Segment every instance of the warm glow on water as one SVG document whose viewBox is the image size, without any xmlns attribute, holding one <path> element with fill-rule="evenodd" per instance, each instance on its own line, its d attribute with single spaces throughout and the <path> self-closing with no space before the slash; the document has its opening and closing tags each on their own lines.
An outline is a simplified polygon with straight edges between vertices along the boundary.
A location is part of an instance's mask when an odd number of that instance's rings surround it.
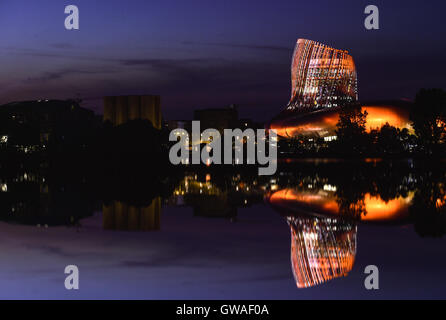
<svg viewBox="0 0 446 320">
<path fill-rule="evenodd" d="M 328 111 L 312 113 L 307 114 L 296 120 L 286 120 L 273 122 L 270 127 L 275 130 L 279 136 L 286 137 L 294 137 L 299 135 L 314 136 L 320 136 L 320 137 L 336 135 L 336 125 L 339 119 L 339 112 L 328 110 Z M 413 130 L 410 124 L 409 114 L 408 110 L 393 106 L 363 106 L 361 111 L 367 111 L 367 130 L 379 128 L 388 123 L 392 126 L 402 129 L 406 128 L 411 131 Z"/>
<path fill-rule="evenodd" d="M 334 192 L 326 192 L 321 190 L 312 192 L 310 191 L 301 191 L 294 189 L 284 189 L 274 193 L 270 196 L 269 201 L 272 205 L 284 210 L 297 211 L 322 214 L 337 215 L 341 213 L 340 210 L 339 200 Z M 388 221 L 404 219 L 408 214 L 408 209 L 413 197 L 413 193 L 410 193 L 406 198 L 400 197 L 385 202 L 380 196 L 373 196 L 367 193 L 362 201 L 359 201 L 358 204 L 363 204 L 365 211 L 361 215 L 361 221 Z"/>
<path fill-rule="evenodd" d="M 343 224 L 336 221 L 320 220 L 310 218 L 296 219 L 288 216 L 287 220 L 291 229 L 291 261 L 293 274 L 298 288 L 305 288 L 312 287 L 331 280 L 335 278 L 344 277 L 352 270 L 354 264 L 356 252 L 356 225 Z"/>
<path fill-rule="evenodd" d="M 361 215 L 361 220 L 366 221 L 379 221 L 396 220 L 404 218 L 408 213 L 408 208 L 413 198 L 413 192 L 406 197 L 407 198 L 400 197 L 390 200 L 386 202 L 379 197 L 366 194 L 364 200 L 366 211 L 368 213 Z"/>
</svg>

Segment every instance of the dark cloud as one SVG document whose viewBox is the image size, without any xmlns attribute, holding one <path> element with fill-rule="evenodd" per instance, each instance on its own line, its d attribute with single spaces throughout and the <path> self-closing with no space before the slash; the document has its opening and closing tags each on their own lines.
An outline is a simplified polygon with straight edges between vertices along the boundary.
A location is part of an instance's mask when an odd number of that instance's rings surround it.
<svg viewBox="0 0 446 320">
<path fill-rule="evenodd" d="M 53 58 L 70 59 L 82 61 L 91 61 L 96 62 L 100 61 L 104 62 L 111 61 L 118 61 L 115 59 L 99 57 L 83 54 L 75 53 L 69 53 L 69 54 L 64 51 L 58 50 L 54 51 L 49 51 L 37 50 L 30 48 L 8 47 L 4 47 L 3 50 L 5 50 L 12 54 L 17 55 L 27 56 L 41 58 L 43 57 L 48 58 Z"/>
<path fill-rule="evenodd" d="M 185 45 L 206 46 L 217 46 L 235 48 L 247 49 L 260 50 L 277 51 L 284 52 L 288 52 L 286 53 L 292 52 L 293 48 L 291 47 L 282 46 L 266 45 L 247 44 L 227 43 L 216 43 L 218 42 L 213 43 L 207 42 L 208 43 L 202 42 L 185 41 L 181 43 Z"/>
<path fill-rule="evenodd" d="M 60 42 L 62 43 L 54 43 L 50 44 L 51 49 L 52 48 L 59 49 L 72 49 L 76 47 L 70 43 L 64 43 Z"/>
<path fill-rule="evenodd" d="M 26 78 L 23 82 L 26 84 L 33 84 L 42 83 L 55 80 L 60 80 L 68 76 L 73 75 L 84 75 L 88 76 L 91 75 L 95 75 L 109 73 L 113 73 L 114 71 L 106 69 L 86 70 L 81 70 L 73 68 L 71 69 L 65 69 L 57 71 L 51 72 L 45 72 L 42 76 Z"/>
<path fill-rule="evenodd" d="M 101 97 L 105 95 L 142 94 L 160 94 L 163 98 L 163 110 L 167 118 L 191 118 L 191 111 L 197 107 L 219 107 L 234 103 L 251 108 L 270 111 L 255 113 L 259 116 L 266 117 L 273 116 L 286 104 L 289 93 L 289 59 L 277 59 L 278 63 L 255 60 L 247 61 L 216 58 L 161 59 L 122 57 L 112 57 L 90 56 L 74 50 L 69 52 L 62 50 L 41 50 L 26 48 L 8 48 L 15 53 L 35 57 L 43 63 L 48 62 L 51 68 L 44 68 L 45 72 L 24 78 L 21 83 L 23 90 L 16 86 L 13 91 L 5 92 L 5 96 L 10 96 L 9 100 L 31 99 L 49 96 L 68 97 L 79 95 L 87 102 L 87 106 L 98 112 L 102 111 Z M 67 59 L 66 67 L 55 66 L 52 59 Z"/>
<path fill-rule="evenodd" d="M 27 244 L 23 246 L 29 250 L 42 252 L 40 253 L 47 255 L 53 255 L 61 257 L 78 257 L 82 256 L 80 254 L 76 254 L 64 249 L 65 248 L 58 247 L 51 245 L 42 244 L 40 245 L 31 244 Z"/>
</svg>

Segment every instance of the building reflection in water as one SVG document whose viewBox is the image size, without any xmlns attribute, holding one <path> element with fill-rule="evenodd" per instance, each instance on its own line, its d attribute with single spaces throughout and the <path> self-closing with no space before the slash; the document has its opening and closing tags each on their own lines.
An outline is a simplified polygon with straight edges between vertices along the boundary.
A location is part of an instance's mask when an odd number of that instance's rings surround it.
<svg viewBox="0 0 446 320">
<path fill-rule="evenodd" d="M 103 230 L 115 230 L 138 231 L 153 231 L 160 230 L 161 201 L 161 197 L 157 197 L 152 200 L 151 205 L 143 206 L 138 206 L 129 204 L 119 201 L 114 201 L 109 204 L 103 204 Z"/>
<path fill-rule="evenodd" d="M 16 224 L 40 226 L 58 226 L 62 225 L 79 227 L 81 219 L 92 216 L 95 208 L 95 201 L 88 196 L 88 192 L 81 183 L 77 184 L 65 184 L 58 181 L 50 181 L 43 175 L 38 172 L 28 171 L 9 172 L 0 174 L 0 221 L 10 222 Z"/>
<path fill-rule="evenodd" d="M 220 176 L 212 178 L 211 174 L 207 173 L 205 174 L 187 174 L 184 178 L 177 186 L 168 202 L 169 204 L 177 206 L 188 206 L 192 207 L 195 216 L 219 218 L 224 218 L 235 219 L 237 215 L 237 209 L 240 207 L 246 207 L 256 203 L 263 203 L 264 190 L 258 183 L 256 179 L 252 180 L 244 180 L 240 175 L 224 176 Z"/>
<path fill-rule="evenodd" d="M 291 230 L 291 261 L 293 274 L 298 288 L 306 288 L 318 285 L 333 279 L 346 276 L 352 269 L 354 264 L 356 252 L 356 237 L 357 229 L 356 224 L 336 219 L 327 218 L 292 216 L 286 218 Z"/>
<path fill-rule="evenodd" d="M 197 174 L 194 175 L 187 175 L 174 190 L 173 201 L 176 205 L 192 206 L 195 216 L 220 217 L 227 217 L 231 218 L 237 216 L 237 208 L 230 203 L 227 192 L 211 182 L 211 175 L 207 173 L 204 179 L 200 179 Z"/>
<path fill-rule="evenodd" d="M 356 218 L 362 221 L 379 222 L 385 222 L 403 220 L 407 218 L 409 214 L 409 208 L 412 202 L 414 196 L 414 192 L 410 192 L 404 197 L 400 196 L 386 201 L 382 199 L 380 195 L 374 195 L 367 193 L 360 199 L 353 201 L 338 196 L 336 192 L 336 186 L 326 185 L 322 189 L 309 188 L 289 188 L 278 191 L 274 193 L 270 196 L 269 201 L 276 206 L 289 209 L 296 212 L 309 212 L 321 214 L 340 215 Z"/>
</svg>

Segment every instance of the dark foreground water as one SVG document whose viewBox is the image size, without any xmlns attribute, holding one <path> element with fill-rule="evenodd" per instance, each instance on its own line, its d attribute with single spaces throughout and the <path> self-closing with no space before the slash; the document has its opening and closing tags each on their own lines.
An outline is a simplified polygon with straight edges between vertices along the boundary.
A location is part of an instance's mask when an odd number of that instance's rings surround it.
<svg viewBox="0 0 446 320">
<path fill-rule="evenodd" d="M 65 299 L 311 299 L 446 298 L 446 251 L 444 210 L 446 201 L 445 177 L 442 164 L 418 166 L 412 162 L 382 164 L 373 161 L 359 164 L 335 164 L 314 162 L 281 169 L 275 177 L 245 177 L 239 174 L 220 176 L 213 174 L 188 174 L 177 184 L 169 197 L 156 197 L 144 205 L 119 200 L 109 201 L 99 210 L 69 225 L 45 225 L 45 221 L 26 224 L 9 219 L 0 223 L 0 243 L 2 255 L 0 262 L 0 298 Z M 80 272 L 80 290 L 70 292 L 64 288 L 65 265 L 78 265 Z M 376 265 L 379 270 L 379 290 L 365 290 L 366 265 Z M 15 214 L 27 203 L 13 203 Z M 4 191 L 12 190 L 10 185 Z"/>
</svg>

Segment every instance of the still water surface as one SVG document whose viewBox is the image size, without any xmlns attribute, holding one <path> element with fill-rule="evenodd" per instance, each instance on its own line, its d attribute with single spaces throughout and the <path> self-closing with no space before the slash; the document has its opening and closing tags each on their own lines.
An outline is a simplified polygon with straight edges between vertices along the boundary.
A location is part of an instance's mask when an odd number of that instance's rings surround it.
<svg viewBox="0 0 446 320">
<path fill-rule="evenodd" d="M 282 166 L 275 177 L 261 177 L 239 174 L 185 173 L 168 195 L 151 195 L 145 203 L 114 199 L 101 202 L 100 206 L 66 225 L 53 217 L 67 212 L 87 210 L 78 194 L 69 196 L 47 189 L 41 180 L 27 176 L 26 185 L 37 183 L 39 211 L 38 217 L 33 216 L 30 203 L 13 193 L 25 179 L 3 181 L 1 236 L 0 298 L 51 298 L 74 299 L 82 298 L 143 299 L 236 299 L 445 298 L 446 242 L 442 236 L 446 231 L 446 177 L 443 163 L 427 164 L 414 161 L 373 161 L 364 162 L 308 161 Z M 80 291 L 67 291 L 64 287 L 64 267 L 71 263 L 80 268 Z M 372 264 L 379 267 L 380 290 L 369 291 L 364 288 L 365 267 Z"/>
</svg>

